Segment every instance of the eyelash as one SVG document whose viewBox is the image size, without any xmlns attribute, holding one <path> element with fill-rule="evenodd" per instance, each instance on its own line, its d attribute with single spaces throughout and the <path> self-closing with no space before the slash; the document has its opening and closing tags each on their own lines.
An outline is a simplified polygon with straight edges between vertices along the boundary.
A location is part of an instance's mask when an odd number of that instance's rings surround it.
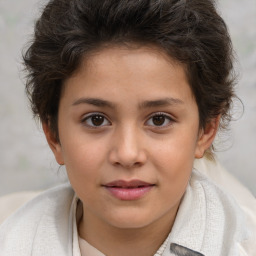
<svg viewBox="0 0 256 256">
<path fill-rule="evenodd" d="M 147 126 L 152 126 L 152 127 L 160 129 L 163 128 L 170 126 L 175 120 L 168 114 L 162 112 L 158 112 L 153 114 L 147 119 L 146 124 L 152 119 L 155 117 L 163 117 L 164 119 L 164 125 L 149 125 Z M 166 125 L 166 121 L 168 120 L 168 122 Z"/>
<path fill-rule="evenodd" d="M 82 118 L 81 123 L 90 128 L 96 129 L 102 127 L 111 125 L 111 123 L 108 119 L 104 114 L 99 112 L 94 112 L 96 113 L 91 113 L 87 115 Z M 161 112 L 156 112 L 158 113 L 151 114 L 145 123 L 146 125 L 147 126 L 157 128 L 159 129 L 167 127 L 171 125 L 175 120 L 169 115 L 165 113 Z M 164 124 L 156 125 L 157 124 L 149 124 L 151 120 L 156 117 L 163 117 L 164 119 Z M 94 117 L 98 117 L 103 118 L 104 119 L 99 121 L 103 121 L 102 124 L 97 125 L 93 124 L 92 118 Z M 166 125 L 166 120 L 168 120 L 168 122 Z M 91 123 L 89 124 L 88 125 L 88 120 Z M 153 123 L 153 121 L 151 122 L 152 123 Z M 106 123 L 107 121 L 107 125 Z"/>
<path fill-rule="evenodd" d="M 82 118 L 81 123 L 90 128 L 97 128 L 110 125 L 111 124 L 110 122 L 103 113 L 97 112 L 93 113 L 91 113 L 87 115 Z M 100 124 L 102 125 L 94 125 L 92 122 L 92 118 L 95 117 L 104 117 L 103 122 L 104 125 Z M 87 124 L 88 120 L 90 120 L 91 124 Z M 108 124 L 104 124 L 107 121 Z"/>
</svg>

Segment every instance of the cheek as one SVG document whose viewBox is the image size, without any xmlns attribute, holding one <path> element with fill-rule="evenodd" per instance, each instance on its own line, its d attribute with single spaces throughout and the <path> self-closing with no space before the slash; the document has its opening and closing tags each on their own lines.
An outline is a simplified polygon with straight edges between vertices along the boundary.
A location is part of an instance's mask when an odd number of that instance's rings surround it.
<svg viewBox="0 0 256 256">
<path fill-rule="evenodd" d="M 195 149 L 195 140 L 193 140 L 189 137 L 184 136 L 180 139 L 170 140 L 165 142 L 158 146 L 155 143 L 154 151 L 152 151 L 154 162 L 155 168 L 159 170 L 159 177 L 160 183 L 165 184 L 167 179 L 167 186 L 174 191 L 184 190 L 190 177 L 193 166 Z"/>
<path fill-rule="evenodd" d="M 184 166 L 184 168 L 189 167 L 193 164 L 196 147 L 196 136 L 188 135 L 183 134 L 182 136 L 175 135 L 162 141 L 158 143 L 154 142 L 154 146 L 152 148 L 151 154 L 151 158 L 154 159 L 161 167 L 168 166 L 174 168 L 176 168 Z"/>
<path fill-rule="evenodd" d="M 95 164 L 100 161 L 102 157 L 105 152 L 104 142 L 103 140 L 86 134 L 81 129 L 73 129 L 73 132 L 69 132 L 63 133 L 62 140 L 61 139 L 62 145 L 62 152 L 65 163 L 65 165 L 88 165 Z"/>
<path fill-rule="evenodd" d="M 165 199 L 169 201 L 170 205 L 172 205 L 179 202 L 185 192 L 191 175 L 193 164 L 193 157 L 189 156 L 187 152 L 182 151 L 182 149 L 177 150 L 177 148 L 173 148 L 168 152 L 171 154 L 166 154 L 161 157 L 160 155 L 159 158 L 162 161 L 157 163 L 161 166 L 156 167 L 160 170 L 159 177 L 159 183 L 164 195 L 165 195 Z"/>
<path fill-rule="evenodd" d="M 76 143 L 67 143 L 62 146 L 63 151 L 64 161 L 68 176 L 70 182 L 72 186 L 79 198 L 86 198 L 93 194 L 91 191 L 93 191 L 95 184 L 100 184 L 99 177 L 99 163 L 100 153 L 93 149 L 95 148 L 90 148 L 88 144 L 80 145 Z"/>
<path fill-rule="evenodd" d="M 92 183 L 97 181 L 99 174 L 100 167 L 103 163 L 105 159 L 105 155 L 104 148 L 99 144 L 95 143 L 91 143 L 85 140 L 72 140 L 67 141 L 67 140 L 63 143 L 62 148 L 62 153 L 67 172 L 71 183 L 76 184 L 82 183 L 83 184 L 88 182 Z"/>
</svg>

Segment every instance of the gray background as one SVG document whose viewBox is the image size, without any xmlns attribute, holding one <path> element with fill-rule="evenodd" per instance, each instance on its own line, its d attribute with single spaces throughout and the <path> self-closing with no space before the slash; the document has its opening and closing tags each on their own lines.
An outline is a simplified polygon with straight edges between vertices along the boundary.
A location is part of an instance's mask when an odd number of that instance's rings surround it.
<svg viewBox="0 0 256 256">
<path fill-rule="evenodd" d="M 43 136 L 40 126 L 35 123 L 32 117 L 24 91 L 24 80 L 21 63 L 21 50 L 30 37 L 34 20 L 41 5 L 47 1 L 29 0 L 0 0 L 0 195 L 23 190 L 30 190 L 45 189 L 65 180 L 65 170 L 57 166 Z M 237 121 L 232 123 L 232 130 L 227 134 L 222 134 L 218 141 L 221 150 L 218 154 L 218 158 L 227 169 L 237 177 L 256 195 L 256 77 L 256 0 L 220 0 L 219 9 L 228 25 L 236 52 L 238 60 L 237 67 L 239 71 L 239 82 L 237 88 L 238 95 L 244 103 L 245 111 L 242 117 Z M 237 117 L 241 112 L 238 107 L 235 111 Z"/>
</svg>

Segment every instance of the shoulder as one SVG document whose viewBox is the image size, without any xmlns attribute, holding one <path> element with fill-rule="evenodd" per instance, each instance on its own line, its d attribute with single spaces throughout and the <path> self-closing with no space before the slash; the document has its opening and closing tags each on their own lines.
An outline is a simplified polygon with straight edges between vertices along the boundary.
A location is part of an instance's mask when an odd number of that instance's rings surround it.
<svg viewBox="0 0 256 256">
<path fill-rule="evenodd" d="M 216 160 L 217 161 L 212 161 L 208 160 L 205 158 L 201 159 L 197 159 L 194 164 L 195 169 L 196 169 L 201 173 L 205 175 L 214 183 L 224 191 L 227 193 L 232 195 L 236 200 L 239 205 L 243 208 L 251 209 L 255 214 L 256 210 L 256 199 L 248 189 L 243 185 L 231 174 Z"/>
<path fill-rule="evenodd" d="M 72 189 L 69 184 L 63 184 L 40 193 L 36 193 L 38 192 L 16 194 L 4 197 L 1 200 L 1 207 L 5 208 L 8 205 L 14 203 L 13 207 L 14 213 L 9 216 L 3 223 L 13 221 L 14 219 L 18 219 L 22 216 L 23 219 L 27 216 L 38 216 L 44 212 L 52 210 L 52 206 L 57 205 L 55 206 L 64 204 L 68 199 L 73 197 L 74 193 Z M 16 212 L 15 210 L 16 207 Z"/>
<path fill-rule="evenodd" d="M 43 192 L 41 191 L 21 191 L 23 192 L 18 192 L 10 194 L 5 195 L 0 197 L 0 225 L 12 214 L 18 209 L 29 201 L 31 200 Z"/>
<path fill-rule="evenodd" d="M 217 233 L 223 228 L 223 241 L 234 240 L 237 244 L 237 248 L 241 251 L 241 255 L 253 255 L 256 251 L 256 205 L 256 200 L 252 194 L 221 166 L 217 162 L 216 165 L 215 174 L 211 175 L 207 174 L 208 170 L 204 170 L 200 169 L 200 171 L 194 170 L 191 179 L 190 186 L 200 194 L 198 191 L 202 190 L 202 194 L 207 202 L 206 215 L 210 221 L 207 229 L 212 228 L 211 235 L 219 223 L 219 229 Z"/>
<path fill-rule="evenodd" d="M 225 194 L 232 198 L 246 216 L 247 220 L 254 229 L 256 234 L 256 199 L 254 195 L 242 184 L 231 174 L 217 161 L 213 162 L 206 159 L 200 159 L 195 161 L 195 168 L 206 177 L 212 183 L 220 190 Z M 256 242 L 256 236 L 255 239 Z"/>
<path fill-rule="evenodd" d="M 72 189 L 69 184 L 65 184 L 46 191 L 37 196 L 20 208 L 3 222 L 0 227 L 0 246 L 1 250 L 6 250 L 8 253 L 15 243 L 17 249 L 21 250 L 20 254 L 16 255 L 26 255 L 27 251 L 25 250 L 31 250 L 32 242 L 40 231 L 41 227 L 45 230 L 49 227 L 49 231 L 58 224 L 61 218 L 68 220 L 69 216 L 70 208 L 74 197 L 74 193 Z M 5 255 L 10 255 L 6 253 Z"/>
<path fill-rule="evenodd" d="M 208 177 L 197 170 L 193 170 L 190 181 L 179 208 L 170 236 L 169 244 L 173 243 L 193 251 L 198 252 L 208 256 L 222 255 L 229 256 L 254 255 L 256 250 L 255 245 L 255 236 L 256 228 L 252 227 L 247 214 L 238 204 L 234 197 L 221 188 Z"/>
</svg>

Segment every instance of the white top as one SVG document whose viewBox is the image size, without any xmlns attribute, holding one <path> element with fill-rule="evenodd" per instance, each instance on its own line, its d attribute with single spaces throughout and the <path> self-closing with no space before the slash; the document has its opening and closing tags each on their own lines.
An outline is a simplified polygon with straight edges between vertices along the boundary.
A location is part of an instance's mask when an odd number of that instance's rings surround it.
<svg viewBox="0 0 256 256">
<path fill-rule="evenodd" d="M 80 237 L 79 238 L 79 244 L 81 252 L 81 256 L 106 256 L 94 247 L 91 245 L 86 241 Z"/>
<path fill-rule="evenodd" d="M 190 181 L 178 211 L 177 216 L 162 256 L 182 255 L 189 252 L 189 255 L 222 256 L 238 256 L 243 255 L 252 256 L 256 256 L 256 228 L 248 223 L 248 219 L 245 211 L 240 208 L 233 198 L 213 183 L 204 175 L 194 170 Z M 0 248 L 1 256 L 81 256 L 81 251 L 79 245 L 79 239 L 77 231 L 77 205 L 78 199 L 69 185 L 63 185 L 50 190 L 38 196 L 18 210 L 15 214 L 8 218 L 0 227 Z M 87 251 L 85 256 L 90 256 Z"/>
<path fill-rule="evenodd" d="M 105 256 L 105 254 L 104 254 L 91 245 L 85 240 L 80 237 L 79 238 L 79 245 L 81 253 L 81 256 Z M 156 256 L 162 256 L 164 251 L 165 251 L 167 245 L 169 240 L 169 236 L 168 236 L 157 252 L 153 255 Z"/>
</svg>

